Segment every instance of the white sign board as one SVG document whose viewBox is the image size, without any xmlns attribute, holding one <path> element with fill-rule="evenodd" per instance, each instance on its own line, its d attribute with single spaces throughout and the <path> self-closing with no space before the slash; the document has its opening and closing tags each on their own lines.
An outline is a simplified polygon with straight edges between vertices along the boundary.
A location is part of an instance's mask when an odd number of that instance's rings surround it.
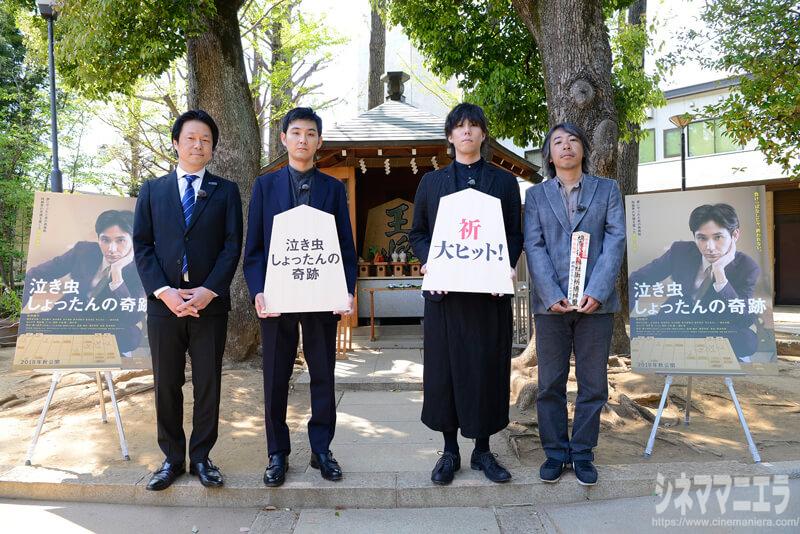
<svg viewBox="0 0 800 534">
<path fill-rule="evenodd" d="M 441 198 L 435 223 L 427 263 L 427 273 L 424 277 L 422 290 L 441 291 L 514 294 L 514 290 L 502 211 L 500 199 L 472 189 L 466 189 Z"/>
<path fill-rule="evenodd" d="M 570 270 L 569 274 L 568 291 L 567 300 L 572 308 L 576 309 L 580 309 L 580 303 L 583 298 L 586 271 L 588 266 L 588 255 L 590 238 L 590 234 L 583 232 L 573 232 L 571 242 Z"/>
<path fill-rule="evenodd" d="M 274 217 L 265 281 L 265 305 L 268 313 L 316 312 L 345 310 L 350 306 L 335 218 L 332 214 L 305 205 L 301 205 Z"/>
</svg>

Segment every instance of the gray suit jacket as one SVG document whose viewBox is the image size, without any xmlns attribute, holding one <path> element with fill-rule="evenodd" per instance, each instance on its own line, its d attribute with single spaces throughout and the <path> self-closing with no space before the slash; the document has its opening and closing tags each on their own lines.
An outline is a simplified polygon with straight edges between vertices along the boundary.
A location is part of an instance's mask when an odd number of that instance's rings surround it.
<svg viewBox="0 0 800 534">
<path fill-rule="evenodd" d="M 569 275 L 571 236 L 574 231 L 583 231 L 590 234 L 589 254 L 584 294 L 591 296 L 600 302 L 602 306 L 594 313 L 612 313 L 620 310 L 620 301 L 616 289 L 616 282 L 625 249 L 625 219 L 621 193 L 615 180 L 585 174 L 579 193 L 579 209 L 571 225 L 555 178 L 549 179 L 529 189 L 526 194 L 524 226 L 524 244 L 532 286 L 532 305 L 534 314 L 548 314 L 551 306 L 566 297 Z"/>
</svg>

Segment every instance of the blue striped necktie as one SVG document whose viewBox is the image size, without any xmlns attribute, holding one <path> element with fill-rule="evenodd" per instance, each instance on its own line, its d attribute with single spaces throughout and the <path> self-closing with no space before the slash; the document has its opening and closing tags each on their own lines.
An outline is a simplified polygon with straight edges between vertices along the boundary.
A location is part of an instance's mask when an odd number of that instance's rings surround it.
<svg viewBox="0 0 800 534">
<path fill-rule="evenodd" d="M 182 206 L 186 228 L 188 229 L 195 205 L 195 192 L 192 183 L 198 177 L 195 175 L 188 174 L 183 177 L 187 180 L 187 187 L 182 199 Z M 188 264 L 186 252 L 184 252 L 182 264 L 182 273 L 185 274 L 188 270 Z"/>
</svg>

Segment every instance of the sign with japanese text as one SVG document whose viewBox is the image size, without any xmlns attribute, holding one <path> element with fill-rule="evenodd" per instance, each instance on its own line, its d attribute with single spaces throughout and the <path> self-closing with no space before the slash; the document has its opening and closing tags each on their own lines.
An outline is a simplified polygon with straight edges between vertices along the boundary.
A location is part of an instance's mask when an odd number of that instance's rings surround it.
<svg viewBox="0 0 800 534">
<path fill-rule="evenodd" d="M 413 221 L 414 203 L 401 198 L 397 198 L 372 208 L 368 212 L 364 243 L 361 257 L 368 260 L 370 256 L 369 251 L 374 247 L 387 261 L 391 261 L 392 253 L 411 252 L 408 236 Z"/>
<path fill-rule="evenodd" d="M 35 196 L 19 334 L 13 365 L 14 369 L 111 369 L 115 368 L 134 369 L 151 367 L 150 354 L 144 326 L 147 304 L 147 299 L 136 269 L 132 239 L 135 198 L 37 192 Z"/>
<path fill-rule="evenodd" d="M 269 313 L 312 312 L 345 310 L 350 306 L 335 219 L 333 215 L 306 205 L 301 205 L 275 216 L 272 230 L 264 290 L 266 308 Z"/>
<path fill-rule="evenodd" d="M 583 297 L 586 272 L 588 264 L 588 256 L 590 236 L 587 232 L 573 232 L 571 242 L 570 268 L 567 299 L 571 307 L 576 309 L 580 308 L 580 303 Z"/>
<path fill-rule="evenodd" d="M 423 279 L 422 290 L 441 291 L 514 294 L 514 285 L 510 276 L 511 270 L 500 199 L 470 188 L 442 197 L 440 201 L 427 261 L 427 272 Z"/>
<path fill-rule="evenodd" d="M 626 196 L 632 370 L 643 372 L 717 374 L 771 374 L 777 372 L 777 356 L 772 313 L 772 264 L 765 228 L 767 228 L 764 186 L 634 195 Z"/>
</svg>

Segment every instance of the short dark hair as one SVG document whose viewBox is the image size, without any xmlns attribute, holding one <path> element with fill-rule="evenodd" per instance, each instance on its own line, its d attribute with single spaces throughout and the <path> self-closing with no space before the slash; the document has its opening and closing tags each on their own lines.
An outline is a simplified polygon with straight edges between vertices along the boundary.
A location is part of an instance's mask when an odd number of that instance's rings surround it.
<svg viewBox="0 0 800 534">
<path fill-rule="evenodd" d="M 591 148 L 588 138 L 584 131 L 576 124 L 568 122 L 564 122 L 556 125 L 551 128 L 545 137 L 542 148 L 542 161 L 548 177 L 552 178 L 556 176 L 556 171 L 555 166 L 551 160 L 550 141 L 552 136 L 555 131 L 560 129 L 576 137 L 580 140 L 583 149 L 582 168 L 582 172 L 588 174 L 589 172 L 589 156 Z"/>
<path fill-rule="evenodd" d="M 482 152 L 488 140 L 488 129 L 486 116 L 482 108 L 475 104 L 465 102 L 457 105 L 449 112 L 446 118 L 444 127 L 446 137 L 450 136 L 453 130 L 467 120 L 472 124 L 480 126 L 481 130 L 486 136 L 481 146 Z M 448 141 L 449 147 L 453 147 L 452 143 Z"/>
<path fill-rule="evenodd" d="M 689 227 L 692 233 L 696 232 L 702 225 L 710 221 L 714 222 L 718 225 L 728 230 L 731 234 L 740 227 L 738 216 L 734 208 L 728 204 L 723 203 L 713 204 L 708 204 L 702 205 L 694 209 L 691 213 L 689 219 Z"/>
<path fill-rule="evenodd" d="M 95 225 L 95 231 L 98 236 L 107 229 L 113 226 L 118 226 L 122 231 L 132 235 L 133 231 L 133 227 L 134 215 L 132 211 L 126 210 L 108 210 L 103 212 L 97 217 Z"/>
<path fill-rule="evenodd" d="M 297 107 L 290 110 L 283 118 L 281 122 L 281 130 L 283 133 L 287 133 L 290 124 L 295 121 L 300 120 L 304 120 L 313 121 L 316 125 L 318 135 L 322 136 L 322 120 L 314 111 L 311 107 Z"/>
<path fill-rule="evenodd" d="M 215 149 L 219 140 L 219 130 L 217 124 L 209 114 L 203 110 L 199 109 L 190 110 L 180 115 L 175 121 L 172 127 L 171 135 L 172 141 L 178 141 L 184 124 L 189 121 L 197 120 L 204 123 L 210 128 L 212 135 L 212 149 Z"/>
</svg>

